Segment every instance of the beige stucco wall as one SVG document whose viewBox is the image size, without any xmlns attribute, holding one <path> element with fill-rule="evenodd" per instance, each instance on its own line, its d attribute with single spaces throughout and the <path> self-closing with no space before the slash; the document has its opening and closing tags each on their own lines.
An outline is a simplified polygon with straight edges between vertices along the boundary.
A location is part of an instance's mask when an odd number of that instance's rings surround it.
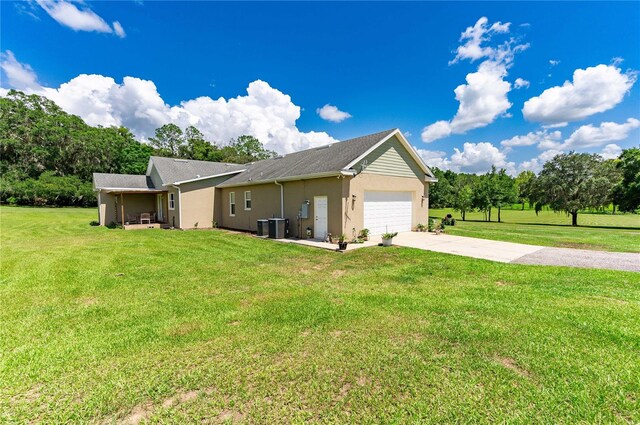
<svg viewBox="0 0 640 425">
<path fill-rule="evenodd" d="M 198 228 L 211 228 L 214 220 L 214 203 L 215 189 L 213 179 L 209 180 L 204 180 L 180 185 L 180 189 L 181 193 L 178 202 L 182 202 L 182 206 L 181 210 L 182 215 L 181 228 L 186 229 L 196 228 L 196 223 Z M 175 207 L 179 209 L 179 203 Z"/>
<path fill-rule="evenodd" d="M 291 236 L 298 237 L 300 227 L 304 236 L 307 227 L 314 228 L 314 196 L 327 196 L 328 220 L 328 231 L 334 235 L 339 235 L 342 228 L 342 213 L 343 209 L 342 188 L 343 178 L 329 177 L 328 178 L 312 179 L 289 182 L 282 182 L 284 191 L 284 217 L 289 219 Z M 280 216 L 280 187 L 273 183 L 219 189 L 216 203 L 218 222 L 220 226 L 235 229 L 257 231 L 257 220 Z M 297 217 L 302 204 L 305 200 L 309 200 L 309 219 L 298 221 Z M 235 192 L 236 200 L 236 211 L 235 218 L 229 215 L 229 192 Z M 252 201 L 252 207 L 250 211 L 244 211 L 244 193 L 247 189 L 251 191 Z"/>
<path fill-rule="evenodd" d="M 103 226 L 108 225 L 116 221 L 116 205 L 115 196 L 112 194 L 108 194 L 103 192 L 99 192 L 99 203 L 98 207 L 99 211 L 99 224 Z"/>
<path fill-rule="evenodd" d="M 415 229 L 418 223 L 426 224 L 428 220 L 428 184 L 415 177 L 413 178 L 381 175 L 372 173 L 362 173 L 354 177 L 348 179 L 348 186 L 349 194 L 344 212 L 344 231 L 350 238 L 354 227 L 358 234 L 363 227 L 364 211 L 364 191 L 403 191 L 412 192 L 412 228 Z M 349 198 L 355 194 L 356 195 L 355 202 Z M 421 198 L 424 194 L 425 198 Z"/>
<path fill-rule="evenodd" d="M 234 229 L 253 231 L 257 231 L 257 220 L 265 218 L 280 217 L 280 188 L 274 184 L 261 184 L 257 185 L 242 186 L 230 188 L 217 189 L 216 215 L 219 226 Z M 250 211 L 244 209 L 244 191 L 251 191 L 252 203 L 252 207 Z M 230 201 L 229 194 L 235 191 L 235 199 L 236 207 L 235 216 L 230 216 Z"/>
</svg>

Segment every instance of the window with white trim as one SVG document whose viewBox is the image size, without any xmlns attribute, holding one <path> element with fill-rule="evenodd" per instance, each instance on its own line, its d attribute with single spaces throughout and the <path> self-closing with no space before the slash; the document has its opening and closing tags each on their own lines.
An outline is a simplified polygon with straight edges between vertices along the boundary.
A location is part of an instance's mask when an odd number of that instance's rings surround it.
<svg viewBox="0 0 640 425">
<path fill-rule="evenodd" d="M 230 192 L 229 195 L 229 212 L 230 216 L 235 216 L 236 208 L 235 196 L 235 192 Z"/>
<path fill-rule="evenodd" d="M 169 210 L 174 210 L 175 208 L 175 194 L 173 193 L 169 193 L 169 201 L 168 206 Z"/>
<path fill-rule="evenodd" d="M 250 211 L 252 206 L 251 191 L 245 191 L 244 194 L 244 209 L 248 211 Z"/>
</svg>

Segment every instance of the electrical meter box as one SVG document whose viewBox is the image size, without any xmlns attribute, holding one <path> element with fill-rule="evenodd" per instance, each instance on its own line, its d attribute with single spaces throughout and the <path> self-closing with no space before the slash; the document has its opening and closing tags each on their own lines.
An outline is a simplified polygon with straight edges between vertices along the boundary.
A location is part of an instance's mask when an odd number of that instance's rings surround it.
<svg viewBox="0 0 640 425">
<path fill-rule="evenodd" d="M 309 217 L 309 203 L 307 202 L 303 202 L 301 206 L 300 213 L 300 218 L 303 219 L 308 219 Z"/>
</svg>

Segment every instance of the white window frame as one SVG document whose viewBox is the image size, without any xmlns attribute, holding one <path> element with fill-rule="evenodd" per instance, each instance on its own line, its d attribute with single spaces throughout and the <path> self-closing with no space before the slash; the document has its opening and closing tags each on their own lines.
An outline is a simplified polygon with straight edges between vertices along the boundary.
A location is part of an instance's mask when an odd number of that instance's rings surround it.
<svg viewBox="0 0 640 425">
<path fill-rule="evenodd" d="M 244 191 L 244 210 L 247 211 L 251 211 L 252 206 L 252 202 L 251 191 Z M 249 206 L 247 208 L 247 201 L 249 202 Z"/>
<path fill-rule="evenodd" d="M 235 196 L 235 192 L 230 192 L 229 195 L 229 215 L 233 217 L 234 215 L 235 217 L 236 205 Z"/>
<path fill-rule="evenodd" d="M 170 210 L 175 210 L 175 194 L 173 193 L 169 193 L 169 197 L 168 208 Z"/>
</svg>

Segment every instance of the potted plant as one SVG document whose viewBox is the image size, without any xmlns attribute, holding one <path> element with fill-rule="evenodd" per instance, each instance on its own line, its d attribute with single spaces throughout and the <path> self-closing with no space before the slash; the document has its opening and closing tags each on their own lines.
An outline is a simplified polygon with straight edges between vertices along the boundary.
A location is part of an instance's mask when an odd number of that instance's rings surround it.
<svg viewBox="0 0 640 425">
<path fill-rule="evenodd" d="M 346 240 L 346 236 L 343 232 L 343 234 L 341 234 L 338 240 L 339 250 L 343 251 L 346 250 L 347 245 L 348 243 Z"/>
<path fill-rule="evenodd" d="M 425 232 L 427 228 L 426 225 L 425 225 L 421 223 L 420 222 L 417 226 L 417 231 L 420 232 Z"/>
<path fill-rule="evenodd" d="M 387 232 L 382 235 L 382 242 L 383 246 L 391 246 L 392 244 L 392 239 L 398 234 L 397 232 L 391 233 Z"/>
<path fill-rule="evenodd" d="M 359 239 L 363 239 L 361 240 L 366 241 L 370 238 L 369 237 L 370 230 L 366 228 L 365 228 L 361 230 L 359 235 Z"/>
</svg>

